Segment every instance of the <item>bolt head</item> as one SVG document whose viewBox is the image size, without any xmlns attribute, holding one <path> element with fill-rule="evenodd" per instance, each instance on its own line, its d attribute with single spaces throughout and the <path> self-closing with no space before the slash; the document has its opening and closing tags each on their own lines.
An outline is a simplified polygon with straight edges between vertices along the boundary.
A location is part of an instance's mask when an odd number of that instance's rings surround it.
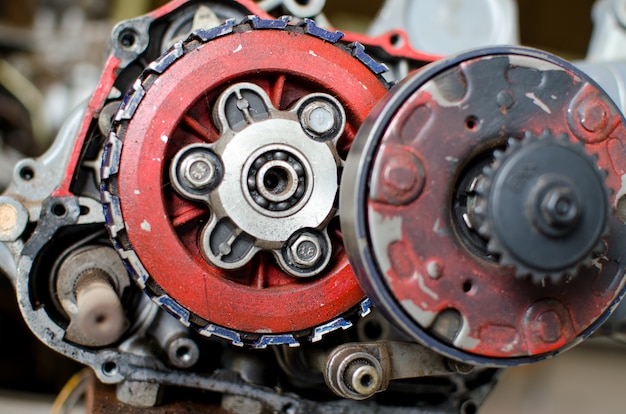
<svg viewBox="0 0 626 414">
<path fill-rule="evenodd" d="M 603 130 L 606 126 L 609 118 L 606 107 L 600 103 L 585 102 L 579 109 L 580 122 L 585 129 L 590 132 L 597 132 Z"/>
<path fill-rule="evenodd" d="M 561 336 L 562 324 L 559 315 L 555 311 L 549 310 L 539 315 L 538 314 L 535 324 L 536 333 L 540 339 L 547 343 L 555 343 Z"/>
<path fill-rule="evenodd" d="M 186 184 L 193 189 L 200 190 L 205 189 L 213 184 L 217 177 L 217 170 L 212 157 L 205 153 L 199 152 L 195 152 L 185 157 L 181 162 L 180 167 L 183 179 Z"/>
<path fill-rule="evenodd" d="M 311 234 L 302 234 L 296 238 L 296 240 L 290 245 L 290 256 L 295 265 L 306 268 L 312 267 L 319 263 L 319 262 L 323 256 L 322 246 L 319 238 Z"/>
<path fill-rule="evenodd" d="M 338 120 L 335 115 L 335 111 L 331 104 L 324 101 L 315 101 L 308 104 L 303 110 L 300 116 L 302 127 L 309 132 L 315 135 L 322 136 L 331 132 L 335 127 Z"/>
<path fill-rule="evenodd" d="M 547 223 L 552 226 L 560 228 L 571 228 L 577 224 L 581 215 L 581 206 L 577 196 L 571 188 L 565 187 L 558 187 L 550 190 L 544 197 L 541 208 Z"/>
</svg>

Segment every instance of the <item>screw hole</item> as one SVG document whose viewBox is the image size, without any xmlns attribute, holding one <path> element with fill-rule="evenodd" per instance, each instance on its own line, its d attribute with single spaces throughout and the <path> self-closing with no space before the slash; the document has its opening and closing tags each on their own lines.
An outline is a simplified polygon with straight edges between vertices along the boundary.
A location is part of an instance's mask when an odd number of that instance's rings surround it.
<svg viewBox="0 0 626 414">
<path fill-rule="evenodd" d="M 80 206 L 80 215 L 83 216 L 88 215 L 90 212 L 90 208 L 86 206 Z"/>
<path fill-rule="evenodd" d="M 121 46 L 126 49 L 130 49 L 134 47 L 137 43 L 138 39 L 138 34 L 134 30 L 130 29 L 125 29 L 120 32 L 118 39 Z"/>
<path fill-rule="evenodd" d="M 392 34 L 390 38 L 391 45 L 395 48 L 402 48 L 400 47 L 404 46 L 404 39 L 400 34 L 394 33 L 396 34 Z"/>
<path fill-rule="evenodd" d="M 19 176 L 26 181 L 29 181 L 35 178 L 35 174 L 34 170 L 30 167 L 23 167 L 20 171 Z"/>
<path fill-rule="evenodd" d="M 296 412 L 296 409 L 292 404 L 288 403 L 289 404 L 285 404 L 282 408 L 282 412 L 286 414 L 292 414 Z"/>
<path fill-rule="evenodd" d="M 66 215 L 67 212 L 66 207 L 62 204 L 56 204 L 54 205 L 53 205 L 51 210 L 54 215 L 58 217 L 62 217 L 62 216 Z"/>
<path fill-rule="evenodd" d="M 474 116 L 470 116 L 466 118 L 465 123 L 465 128 L 470 131 L 476 131 L 478 128 L 480 123 L 479 119 Z"/>
<path fill-rule="evenodd" d="M 177 348 L 175 353 L 177 358 L 182 361 L 186 362 L 190 361 L 192 357 L 190 348 L 187 346 L 181 346 Z"/>
<path fill-rule="evenodd" d="M 116 375 L 118 371 L 118 367 L 115 361 L 106 361 L 102 366 L 102 370 L 105 375 L 110 376 Z"/>
<path fill-rule="evenodd" d="M 477 414 L 478 412 L 478 408 L 475 402 L 470 400 L 467 400 L 461 405 L 460 410 L 460 414 Z"/>
<path fill-rule="evenodd" d="M 471 290 L 473 286 L 473 284 L 471 280 L 468 280 L 464 282 L 462 288 L 465 293 L 469 293 Z"/>
<path fill-rule="evenodd" d="M 372 375 L 366 374 L 362 376 L 360 380 L 361 386 L 365 387 L 369 387 L 372 385 L 373 381 Z"/>
</svg>

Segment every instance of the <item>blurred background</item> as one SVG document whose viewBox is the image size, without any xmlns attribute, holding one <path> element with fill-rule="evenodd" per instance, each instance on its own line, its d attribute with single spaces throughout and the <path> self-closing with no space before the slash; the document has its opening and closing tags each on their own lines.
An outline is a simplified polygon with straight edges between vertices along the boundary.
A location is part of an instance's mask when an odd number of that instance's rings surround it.
<svg viewBox="0 0 626 414">
<path fill-rule="evenodd" d="M 0 191 L 8 184 L 12 166 L 20 157 L 39 155 L 46 149 L 70 111 L 90 96 L 98 82 L 105 56 L 110 31 L 116 22 L 142 14 L 166 2 L 147 0 L 34 0 L 0 1 Z M 559 357 L 546 362 L 506 371 L 496 389 L 480 412 L 489 414 L 502 413 L 621 413 L 626 411 L 621 394 L 622 384 L 626 383 L 626 347 L 615 341 L 593 339 Z M 53 399 L 71 375 L 81 367 L 49 350 L 32 336 L 19 314 L 13 288 L 8 278 L 0 277 L 0 413 L 26 413 L 49 412 Z M 519 39 L 521 44 L 547 50 L 569 60 L 585 59 L 592 32 L 592 0 L 571 1 L 567 0 L 518 0 Z M 369 1 L 329 1 L 323 12 L 334 27 L 343 30 L 367 33 L 383 4 L 382 0 Z"/>
</svg>

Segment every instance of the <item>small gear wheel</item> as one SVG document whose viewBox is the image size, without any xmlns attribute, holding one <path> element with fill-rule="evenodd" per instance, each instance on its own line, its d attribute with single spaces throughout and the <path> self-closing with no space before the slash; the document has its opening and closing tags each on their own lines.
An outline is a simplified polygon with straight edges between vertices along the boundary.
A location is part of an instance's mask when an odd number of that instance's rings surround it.
<svg viewBox="0 0 626 414">
<path fill-rule="evenodd" d="M 560 283 L 576 275 L 580 266 L 590 263 L 593 254 L 604 248 L 603 237 L 608 231 L 608 220 L 610 212 L 609 192 L 605 184 L 606 172 L 598 168 L 595 158 L 586 153 L 582 143 L 573 144 L 565 134 L 556 137 L 547 129 L 539 137 L 527 132 L 523 140 L 509 139 L 507 148 L 503 151 L 495 151 L 493 163 L 485 168 L 476 188 L 477 197 L 474 213 L 479 223 L 478 232 L 488 240 L 487 250 L 497 256 L 501 265 L 515 267 L 515 276 L 522 278 L 530 276 L 534 283 L 543 283 L 547 279 L 554 283 Z"/>
</svg>

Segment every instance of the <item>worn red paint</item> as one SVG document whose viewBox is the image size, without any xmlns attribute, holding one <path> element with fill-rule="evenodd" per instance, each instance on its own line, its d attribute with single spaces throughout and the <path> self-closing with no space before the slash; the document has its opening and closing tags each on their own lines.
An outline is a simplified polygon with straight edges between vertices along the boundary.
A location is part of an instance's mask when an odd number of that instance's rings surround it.
<svg viewBox="0 0 626 414">
<path fill-rule="evenodd" d="M 274 333 L 304 330 L 328 321 L 355 306 L 363 295 L 340 244 L 329 271 L 314 280 L 299 280 L 284 274 L 268 256 L 261 255 L 242 271 L 228 272 L 213 266 L 205 260 L 197 245 L 198 236 L 208 212 L 205 208 L 175 195 L 167 182 L 169 161 L 181 147 L 196 142 L 213 141 L 219 137 L 211 119 L 211 105 L 222 90 L 234 82 L 254 82 L 265 89 L 283 109 L 304 95 L 315 91 L 330 93 L 344 105 L 352 129 L 357 129 L 372 107 L 386 91 L 384 84 L 365 67 L 340 48 L 310 36 L 273 30 L 234 34 L 213 40 L 174 64 L 151 86 L 128 126 L 120 161 L 119 190 L 123 215 L 131 244 L 154 281 L 172 297 L 195 314 L 214 323 L 240 331 Z M 192 128 L 188 117 L 195 119 L 204 129 Z M 144 222 L 149 223 L 150 232 L 145 230 Z"/>
</svg>

